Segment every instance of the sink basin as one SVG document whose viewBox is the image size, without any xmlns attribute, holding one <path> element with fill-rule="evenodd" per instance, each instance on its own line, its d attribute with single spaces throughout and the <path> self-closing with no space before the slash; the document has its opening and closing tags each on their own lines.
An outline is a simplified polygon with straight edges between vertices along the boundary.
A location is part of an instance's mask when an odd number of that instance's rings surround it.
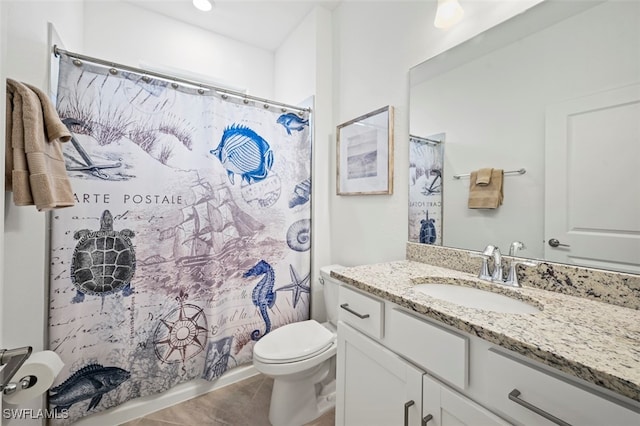
<svg viewBox="0 0 640 426">
<path fill-rule="evenodd" d="M 502 313 L 519 314 L 528 314 L 541 312 L 538 308 L 520 300 L 514 299 L 504 295 L 483 290 L 477 288 L 445 284 L 421 284 L 413 287 L 416 292 L 422 293 L 431 297 L 451 303 L 470 308 Z"/>
</svg>

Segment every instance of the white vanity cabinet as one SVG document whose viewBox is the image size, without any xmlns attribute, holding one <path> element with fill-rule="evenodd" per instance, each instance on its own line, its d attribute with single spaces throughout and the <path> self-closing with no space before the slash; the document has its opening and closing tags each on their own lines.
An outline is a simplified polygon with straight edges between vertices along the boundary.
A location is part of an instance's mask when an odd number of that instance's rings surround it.
<svg viewBox="0 0 640 426">
<path fill-rule="evenodd" d="M 422 402 L 422 377 L 424 372 L 340 320 L 338 324 L 338 336 L 336 406 L 336 426 L 399 426 L 406 425 L 419 426 Z"/>
<path fill-rule="evenodd" d="M 463 387 L 467 380 L 467 369 L 468 339 L 394 308 L 383 301 L 341 285 L 338 332 L 336 411 L 336 426 L 428 426 L 479 425 L 478 420 L 487 419 L 481 424 L 492 425 L 507 425 L 497 417 L 465 397 L 449 389 L 434 378 L 427 376 L 421 366 L 431 366 L 442 377 Z"/>
<path fill-rule="evenodd" d="M 640 404 L 490 343 L 361 291 L 342 284 L 339 291 L 341 305 L 338 328 L 336 426 L 411 426 L 509 425 L 543 426 L 556 424 L 563 425 L 625 426 L 640 425 Z"/>
<path fill-rule="evenodd" d="M 422 426 L 508 426 L 510 424 L 485 408 L 442 384 L 433 378 L 425 374 L 423 378 L 423 421 Z"/>
</svg>

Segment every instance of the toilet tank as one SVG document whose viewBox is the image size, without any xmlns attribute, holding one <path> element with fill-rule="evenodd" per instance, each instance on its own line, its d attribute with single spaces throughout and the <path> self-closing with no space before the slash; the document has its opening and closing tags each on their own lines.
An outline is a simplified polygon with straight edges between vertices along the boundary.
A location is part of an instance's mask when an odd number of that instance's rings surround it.
<svg viewBox="0 0 640 426">
<path fill-rule="evenodd" d="M 340 281 L 330 276 L 331 271 L 335 271 L 346 268 L 344 266 L 335 264 L 326 266 L 320 268 L 320 280 L 323 285 L 323 289 L 324 299 L 327 316 L 327 320 L 332 324 L 336 325 L 338 320 L 338 290 L 340 283 Z"/>
</svg>

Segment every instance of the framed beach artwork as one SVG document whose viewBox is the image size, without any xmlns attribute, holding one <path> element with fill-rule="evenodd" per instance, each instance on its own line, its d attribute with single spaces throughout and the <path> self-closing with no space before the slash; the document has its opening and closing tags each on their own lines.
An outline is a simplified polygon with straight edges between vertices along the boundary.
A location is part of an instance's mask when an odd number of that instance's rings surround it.
<svg viewBox="0 0 640 426">
<path fill-rule="evenodd" d="M 386 106 L 337 126 L 337 195 L 346 195 L 393 194 L 393 106 Z"/>
</svg>

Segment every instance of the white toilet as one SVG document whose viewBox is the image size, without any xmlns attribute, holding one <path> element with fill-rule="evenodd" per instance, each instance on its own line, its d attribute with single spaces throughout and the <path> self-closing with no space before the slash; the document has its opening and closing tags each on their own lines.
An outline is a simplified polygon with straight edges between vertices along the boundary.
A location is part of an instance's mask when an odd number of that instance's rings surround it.
<svg viewBox="0 0 640 426">
<path fill-rule="evenodd" d="M 253 364 L 258 371 L 274 379 L 270 405 L 269 420 L 273 426 L 300 426 L 315 419 L 335 406 L 335 355 L 337 351 L 337 335 L 338 281 L 330 277 L 330 272 L 344 267 L 337 265 L 322 267 L 320 272 L 328 321 L 321 324 L 314 320 L 310 320 L 288 324 L 272 331 L 257 342 L 254 347 Z"/>
</svg>

